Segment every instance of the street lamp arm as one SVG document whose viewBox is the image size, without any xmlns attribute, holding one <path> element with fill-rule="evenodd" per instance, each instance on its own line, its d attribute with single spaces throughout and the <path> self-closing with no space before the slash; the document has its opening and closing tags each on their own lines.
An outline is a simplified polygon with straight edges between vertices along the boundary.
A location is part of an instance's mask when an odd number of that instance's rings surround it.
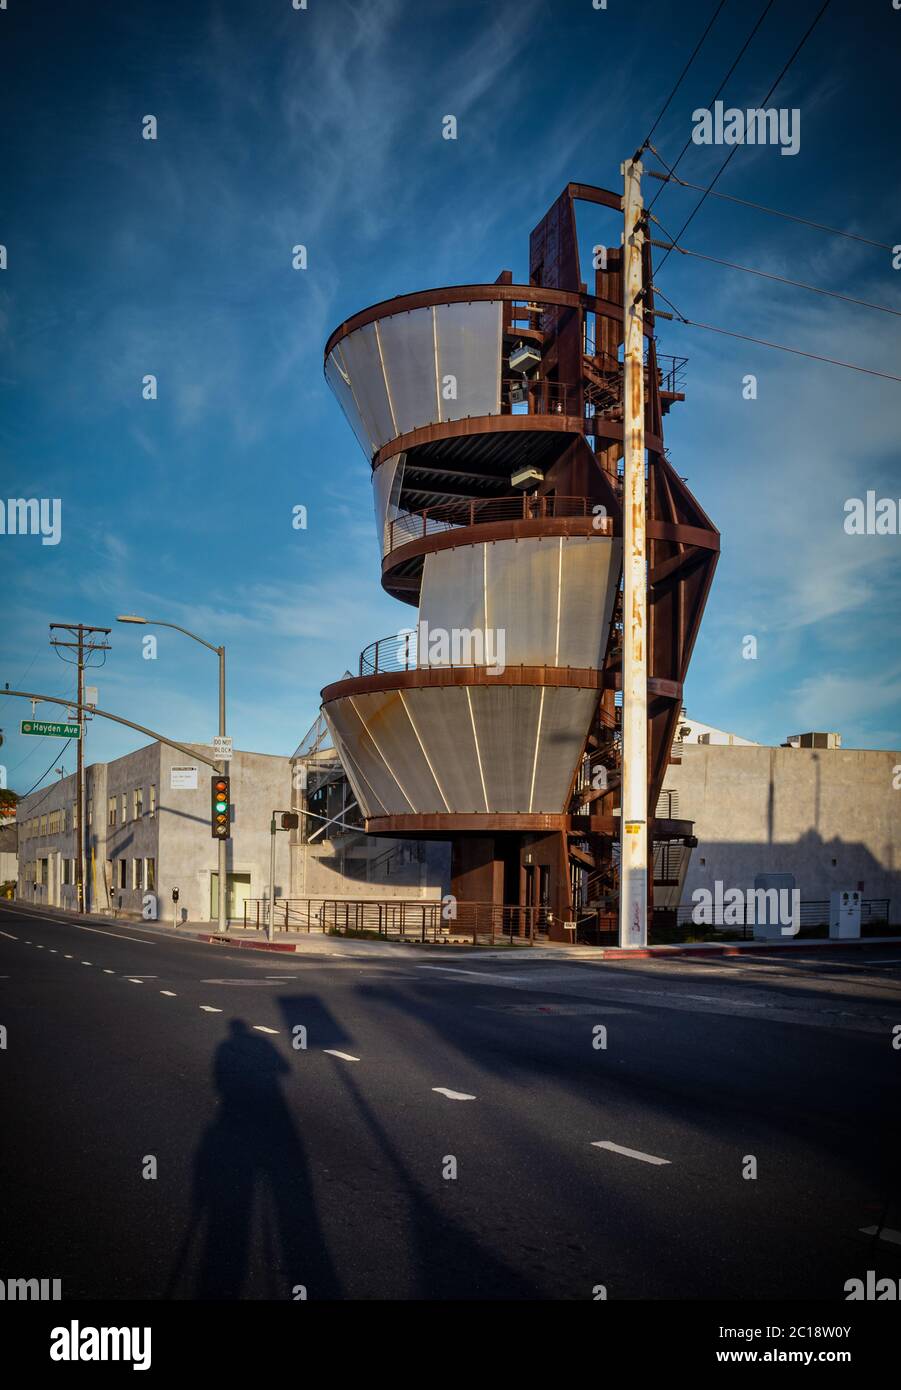
<svg viewBox="0 0 901 1390">
<path fill-rule="evenodd" d="M 7 688 L 0 692 L 3 696 L 13 696 L 75 708 L 82 712 L 88 712 L 126 726 L 173 748 L 189 757 L 194 758 L 208 765 L 218 773 L 224 772 L 222 764 L 191 748 L 137 723 L 87 704 L 82 704 L 72 699 L 55 697 L 29 692 L 21 692 Z"/>
<path fill-rule="evenodd" d="M 148 626 L 164 626 L 180 632 L 198 642 L 217 654 L 221 654 L 223 648 L 210 643 L 205 639 L 200 636 L 181 626 L 170 622 L 150 620 L 144 620 L 144 624 Z"/>
</svg>

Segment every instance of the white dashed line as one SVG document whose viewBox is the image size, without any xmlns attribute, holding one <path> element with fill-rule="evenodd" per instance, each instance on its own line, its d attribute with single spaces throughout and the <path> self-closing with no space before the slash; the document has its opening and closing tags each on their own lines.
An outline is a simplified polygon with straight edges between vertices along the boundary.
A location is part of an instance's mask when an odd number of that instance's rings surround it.
<svg viewBox="0 0 901 1390">
<path fill-rule="evenodd" d="M 36 947 L 38 949 L 44 949 L 44 946 L 41 944 L 37 944 Z"/>
<path fill-rule="evenodd" d="M 108 968 L 104 968 L 103 973 L 106 973 L 111 975 L 116 973 L 114 971 Z"/>
<path fill-rule="evenodd" d="M 666 1159 L 654 1156 L 619 1145 L 611 1141 L 593 1141 L 592 1146 L 607 1150 L 625 1156 L 654 1165 L 669 1165 L 671 1161 Z"/>
<path fill-rule="evenodd" d="M 50 948 L 50 953 L 52 954 L 56 954 L 57 952 L 58 951 L 54 948 Z"/>
<path fill-rule="evenodd" d="M 83 960 L 81 963 L 86 966 L 90 966 L 92 963 L 88 961 Z"/>
<path fill-rule="evenodd" d="M 126 977 L 128 983 L 129 982 L 138 984 L 142 984 L 144 982 L 140 979 L 135 977 Z"/>
<path fill-rule="evenodd" d="M 204 1005 L 199 1006 L 202 1011 L 215 1013 L 222 1012 L 222 1009 L 212 1006 Z"/>
<path fill-rule="evenodd" d="M 861 1228 L 861 1233 L 870 1236 L 876 1235 L 881 1240 L 890 1243 L 901 1245 L 901 1232 L 886 1228 L 880 1228 L 876 1226 L 870 1226 L 865 1228 Z"/>
<path fill-rule="evenodd" d="M 522 982 L 527 977 L 525 973 L 517 976 L 496 974 L 492 971 L 471 970 L 467 969 L 426 965 L 417 965 L 418 969 L 437 971 L 443 973 L 459 974 L 499 980 Z"/>
<path fill-rule="evenodd" d="M 145 944 L 157 944 L 157 942 L 151 939 L 111 932 L 103 929 L 92 928 L 84 925 L 77 925 L 76 929 L 105 935 L 132 942 L 139 942 Z M 47 920 L 55 920 L 53 919 L 44 919 Z"/>
<path fill-rule="evenodd" d="M 11 934 L 4 932 L 0 932 L 0 935 L 12 940 L 17 941 L 19 940 L 19 938 Z"/>
<path fill-rule="evenodd" d="M 475 1100 L 477 1097 L 471 1094 L 458 1092 L 448 1088 L 442 1087 L 432 1087 L 433 1091 L 443 1095 L 448 1099 L 460 1101 Z"/>
<path fill-rule="evenodd" d="M 67 954 L 64 958 L 70 960 L 74 959 L 73 958 L 72 956 Z"/>
<path fill-rule="evenodd" d="M 322 1049 L 327 1054 L 336 1057 L 342 1060 L 353 1062 L 359 1062 L 361 1059 L 352 1055 L 337 1050 L 329 1049 Z"/>
<path fill-rule="evenodd" d="M 261 1025 L 253 1025 L 253 1029 L 263 1033 L 276 1035 L 280 1031 Z"/>
<path fill-rule="evenodd" d="M 160 990 L 159 993 L 164 996 L 169 997 L 178 997 L 174 992 L 166 990 Z"/>
</svg>

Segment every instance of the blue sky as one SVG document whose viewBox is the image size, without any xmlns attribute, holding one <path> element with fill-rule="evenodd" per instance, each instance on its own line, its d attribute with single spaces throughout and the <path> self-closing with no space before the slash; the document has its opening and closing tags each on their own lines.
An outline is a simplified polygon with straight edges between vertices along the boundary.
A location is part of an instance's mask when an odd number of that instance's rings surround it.
<svg viewBox="0 0 901 1390">
<path fill-rule="evenodd" d="M 435 285 L 528 276 L 528 233 L 569 179 L 618 188 L 620 162 L 640 144 L 715 5 L 699 4 L 514 0 L 311 0 L 305 12 L 285 1 L 84 6 L 12 2 L 4 12 L 0 235 L 9 263 L 0 276 L 0 495 L 62 498 L 62 543 L 4 535 L 0 684 L 67 695 L 74 682 L 47 644 L 49 622 L 82 620 L 115 628 L 100 685 L 101 706 L 188 741 L 216 732 L 216 664 L 212 654 L 163 628 L 155 662 L 141 658 L 141 629 L 114 625 L 122 610 L 175 621 L 229 647 L 229 726 L 238 747 L 288 754 L 316 715 L 320 687 L 344 673 L 367 643 L 408 623 L 411 611 L 381 593 L 367 464 L 322 377 L 322 348 L 331 328 L 358 309 L 388 296 Z M 723 533 L 723 554 L 690 673 L 686 700 L 695 717 L 769 743 L 809 728 L 840 729 L 848 746 L 901 748 L 900 536 L 845 536 L 843 502 L 866 491 L 901 498 L 897 448 L 899 385 L 667 323 L 660 330 L 660 350 L 689 356 L 688 400 L 668 417 L 670 456 Z M 901 240 L 896 100 L 901 18 L 887 0 L 835 0 L 771 103 L 801 109 L 801 153 L 785 158 L 773 147 L 739 149 L 718 188 L 892 244 Z M 657 280 L 686 316 L 901 375 L 898 319 L 672 255 Z M 901 279 L 888 253 L 708 198 L 683 240 L 686 246 L 901 309 Z M 671 162 L 690 133 L 693 108 L 707 105 L 763 5 L 730 1 L 653 140 Z M 722 96 L 737 106 L 757 105 L 820 5 L 818 0 L 777 0 Z M 9 785 L 27 792 L 61 746 L 15 733 L 28 705 L 0 699 Z M 98 719 L 90 728 L 89 758 L 111 758 L 143 741 Z M 679 173 L 702 184 L 723 161 L 723 147 L 691 147 Z M 654 208 L 670 232 L 678 229 L 698 195 L 668 188 Z M 585 248 L 612 235 L 601 210 L 582 210 L 579 236 Z M 442 116 L 457 115 L 459 139 L 441 139 Z M 291 269 L 294 244 L 308 246 L 308 270 Z M 742 377 L 757 374 L 758 400 L 742 400 Z M 141 398 L 145 373 L 158 376 L 158 400 Z M 140 138 L 144 115 L 157 116 L 158 140 Z M 758 637 L 758 660 L 741 659 L 744 635 Z M 308 508 L 308 530 L 291 528 L 296 505 Z"/>
</svg>

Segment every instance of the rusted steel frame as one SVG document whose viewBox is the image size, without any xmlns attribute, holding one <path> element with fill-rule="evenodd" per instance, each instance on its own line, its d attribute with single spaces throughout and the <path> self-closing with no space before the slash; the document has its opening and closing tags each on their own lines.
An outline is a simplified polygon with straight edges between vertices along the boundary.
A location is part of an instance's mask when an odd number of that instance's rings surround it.
<svg viewBox="0 0 901 1390">
<path fill-rule="evenodd" d="M 456 286 L 438 287 L 391 298 L 368 307 L 337 326 L 328 339 L 324 353 L 326 361 L 335 344 L 344 337 L 376 320 L 417 309 L 443 304 L 493 301 L 508 302 L 525 301 L 549 307 L 591 312 L 619 320 L 623 319 L 623 306 L 586 293 L 531 285 L 507 284 L 472 284 Z M 652 329 L 645 326 L 645 335 L 651 337 Z"/>
<path fill-rule="evenodd" d="M 613 443 L 621 441 L 623 436 L 622 422 L 592 417 L 591 421 L 582 416 L 546 415 L 504 415 L 466 417 L 455 421 L 437 422 L 418 428 L 387 442 L 373 455 L 372 466 L 374 470 L 398 454 L 423 445 L 452 438 L 476 436 L 482 434 L 536 432 L 554 432 L 567 435 L 585 435 L 588 422 L 596 427 L 592 432 L 600 439 Z M 663 440 L 649 433 L 646 437 L 648 448 L 662 453 Z"/>
<path fill-rule="evenodd" d="M 321 691 L 322 703 L 354 695 L 398 689 L 406 689 L 487 685 L 520 687 L 527 686 L 601 690 L 604 673 L 600 669 L 538 666 L 507 666 L 500 675 L 490 675 L 487 668 L 478 666 L 458 667 L 431 666 L 352 677 L 330 684 Z"/>
</svg>

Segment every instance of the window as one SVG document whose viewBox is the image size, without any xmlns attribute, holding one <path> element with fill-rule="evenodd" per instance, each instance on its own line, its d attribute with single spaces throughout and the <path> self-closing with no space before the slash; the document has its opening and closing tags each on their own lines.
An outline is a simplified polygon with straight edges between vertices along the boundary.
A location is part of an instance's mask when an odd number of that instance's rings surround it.
<svg viewBox="0 0 901 1390">
<path fill-rule="evenodd" d="M 133 819 L 137 820 L 141 818 L 143 814 L 143 787 L 134 788 L 133 797 Z"/>
<path fill-rule="evenodd" d="M 141 890 L 143 883 L 143 860 L 140 858 L 136 858 L 131 862 L 133 863 L 132 884 L 131 886 L 133 890 Z"/>
<path fill-rule="evenodd" d="M 151 784 L 149 790 L 149 814 L 151 817 L 155 816 L 156 806 L 156 784 Z"/>
<path fill-rule="evenodd" d="M 147 891 L 155 891 L 155 858 L 146 858 L 144 862 L 145 868 L 145 877 L 144 886 Z"/>
<path fill-rule="evenodd" d="M 127 859 L 123 858 L 119 860 L 119 883 L 118 885 L 120 889 L 127 889 L 127 867 L 128 863 Z"/>
<path fill-rule="evenodd" d="M 93 816 L 93 803 L 92 798 L 89 798 L 87 802 L 87 824 L 90 828 L 92 824 Z"/>
<path fill-rule="evenodd" d="M 108 824 L 111 828 L 116 826 L 116 796 L 110 796 L 108 802 Z"/>
<path fill-rule="evenodd" d="M 121 795 L 121 824 L 124 826 L 127 820 L 127 795 L 124 791 Z"/>
<path fill-rule="evenodd" d="M 70 885 L 72 882 L 72 874 L 71 872 L 73 861 L 65 857 L 62 861 L 62 885 Z"/>
<path fill-rule="evenodd" d="M 48 814 L 48 834 L 55 835 L 60 832 L 60 811 L 53 811 Z"/>
<path fill-rule="evenodd" d="M 45 814 L 40 817 L 40 833 L 43 837 L 48 833 L 47 828 L 48 818 L 46 814 Z"/>
</svg>

